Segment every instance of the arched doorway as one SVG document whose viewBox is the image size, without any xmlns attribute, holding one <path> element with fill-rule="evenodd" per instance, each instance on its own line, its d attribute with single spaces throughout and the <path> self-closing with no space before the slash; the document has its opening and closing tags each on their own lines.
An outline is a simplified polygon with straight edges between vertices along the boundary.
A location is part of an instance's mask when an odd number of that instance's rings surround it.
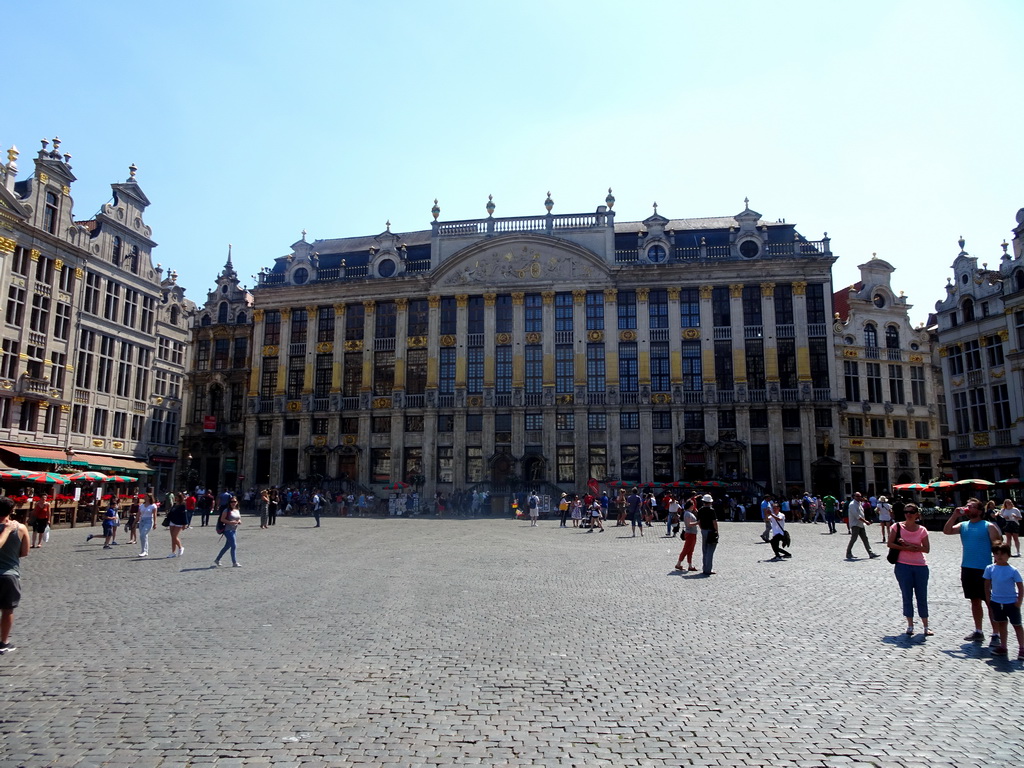
<svg viewBox="0 0 1024 768">
<path fill-rule="evenodd" d="M 516 463 L 515 459 L 509 453 L 503 452 L 494 455 L 490 461 L 491 477 L 491 483 L 495 485 L 503 485 L 510 482 L 514 475 L 514 471 Z"/>
<path fill-rule="evenodd" d="M 534 485 L 546 482 L 547 478 L 547 461 L 545 457 L 538 454 L 524 456 L 523 463 L 523 481 L 528 485 Z"/>
</svg>

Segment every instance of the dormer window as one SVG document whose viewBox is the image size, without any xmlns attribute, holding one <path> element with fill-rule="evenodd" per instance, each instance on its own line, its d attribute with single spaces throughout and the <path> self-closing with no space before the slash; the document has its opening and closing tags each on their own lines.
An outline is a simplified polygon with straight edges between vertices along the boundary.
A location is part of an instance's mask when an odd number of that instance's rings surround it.
<svg viewBox="0 0 1024 768">
<path fill-rule="evenodd" d="M 57 230 L 58 214 L 58 197 L 54 192 L 48 191 L 45 194 L 44 219 L 44 227 L 45 231 L 51 234 L 56 234 Z"/>
<path fill-rule="evenodd" d="M 397 271 L 397 263 L 392 259 L 383 259 L 378 263 L 377 270 L 378 275 L 383 278 L 387 278 L 395 275 Z"/>
<path fill-rule="evenodd" d="M 112 263 L 119 266 L 121 261 L 123 248 L 121 237 L 115 236 L 113 240 L 112 259 Z"/>
<path fill-rule="evenodd" d="M 139 270 L 139 250 L 137 246 L 132 246 L 128 259 L 130 264 L 130 268 L 133 274 L 138 274 Z"/>
<path fill-rule="evenodd" d="M 876 293 L 873 298 L 873 304 L 878 308 L 884 308 L 886 304 L 886 300 L 884 295 L 880 293 Z"/>
<path fill-rule="evenodd" d="M 748 239 L 741 242 L 739 246 L 740 255 L 749 259 L 757 257 L 760 252 L 760 245 L 756 240 Z"/>
<path fill-rule="evenodd" d="M 1024 271 L 1019 270 L 1014 273 L 1014 282 L 1015 290 L 1019 291 L 1024 289 Z"/>
<path fill-rule="evenodd" d="M 885 334 L 886 347 L 889 349 L 900 349 L 899 330 L 894 326 L 891 325 L 886 327 Z"/>
<path fill-rule="evenodd" d="M 304 266 L 299 268 L 295 269 L 292 275 L 292 282 L 296 285 L 303 285 L 309 280 L 309 271 Z"/>
<path fill-rule="evenodd" d="M 962 305 L 963 317 L 964 322 L 969 322 L 975 320 L 974 307 L 974 302 L 970 299 L 966 299 Z"/>
<path fill-rule="evenodd" d="M 227 302 L 223 302 L 219 305 L 218 312 L 218 323 L 222 324 L 226 324 L 228 321 L 228 312 L 229 308 Z"/>
<path fill-rule="evenodd" d="M 246 324 L 247 320 L 247 316 L 245 312 L 239 312 L 236 317 L 236 324 Z"/>
<path fill-rule="evenodd" d="M 869 323 L 865 326 L 864 333 L 864 346 L 870 348 L 878 348 L 878 341 L 877 330 L 874 324 Z"/>
<path fill-rule="evenodd" d="M 179 321 L 179 311 L 177 307 L 172 307 L 170 311 L 170 323 L 173 325 L 177 325 Z"/>
<path fill-rule="evenodd" d="M 211 318 L 209 314 L 204 314 L 201 320 L 201 326 L 207 326 L 211 325 Z"/>
<path fill-rule="evenodd" d="M 649 262 L 654 263 L 662 263 L 666 261 L 668 257 L 668 253 L 666 249 L 663 245 L 656 244 L 650 246 L 647 250 L 646 255 Z"/>
</svg>

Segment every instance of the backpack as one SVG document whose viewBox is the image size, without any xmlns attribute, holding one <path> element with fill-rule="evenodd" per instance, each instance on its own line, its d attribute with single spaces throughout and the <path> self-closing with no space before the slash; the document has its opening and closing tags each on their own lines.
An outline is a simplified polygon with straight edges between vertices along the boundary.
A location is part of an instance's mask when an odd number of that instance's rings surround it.
<svg viewBox="0 0 1024 768">
<path fill-rule="evenodd" d="M 226 525 L 219 517 L 216 525 L 215 530 L 218 535 L 223 535 L 226 529 Z"/>
<path fill-rule="evenodd" d="M 529 507 L 530 509 L 534 509 L 538 506 L 537 505 L 536 497 L 532 496 L 529 499 Z"/>
</svg>

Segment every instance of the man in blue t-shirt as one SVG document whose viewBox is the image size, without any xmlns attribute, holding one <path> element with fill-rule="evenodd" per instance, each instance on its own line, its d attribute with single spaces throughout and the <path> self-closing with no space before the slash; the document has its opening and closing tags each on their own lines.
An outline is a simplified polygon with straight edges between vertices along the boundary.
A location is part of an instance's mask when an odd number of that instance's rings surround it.
<svg viewBox="0 0 1024 768">
<path fill-rule="evenodd" d="M 943 533 L 947 535 L 960 535 L 962 549 L 961 581 L 964 597 L 970 601 L 975 630 L 963 639 L 970 641 L 980 641 L 984 639 L 982 628 L 986 600 L 984 574 L 986 567 L 992 563 L 992 547 L 1001 543 L 1001 533 L 997 526 L 983 519 L 984 508 L 980 500 L 971 497 L 964 507 L 956 508 L 944 525 Z M 1000 646 L 1000 639 L 993 622 L 992 627 L 992 646 Z"/>
</svg>

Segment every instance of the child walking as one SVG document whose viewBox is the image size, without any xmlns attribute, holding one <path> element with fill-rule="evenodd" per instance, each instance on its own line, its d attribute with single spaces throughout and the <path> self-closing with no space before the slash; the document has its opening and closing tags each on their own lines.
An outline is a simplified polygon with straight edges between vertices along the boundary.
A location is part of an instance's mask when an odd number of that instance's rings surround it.
<svg viewBox="0 0 1024 768">
<path fill-rule="evenodd" d="M 1021 625 L 1021 606 L 1024 601 L 1024 581 L 1018 570 L 1008 564 L 1012 548 L 1007 544 L 1000 544 L 992 547 L 994 563 L 987 566 L 984 572 L 986 598 L 990 603 L 992 623 L 1000 639 L 1000 645 L 992 650 L 993 655 L 1007 656 L 1008 624 L 1014 627 L 1019 647 L 1018 660 L 1024 660 L 1024 629 Z"/>
</svg>

